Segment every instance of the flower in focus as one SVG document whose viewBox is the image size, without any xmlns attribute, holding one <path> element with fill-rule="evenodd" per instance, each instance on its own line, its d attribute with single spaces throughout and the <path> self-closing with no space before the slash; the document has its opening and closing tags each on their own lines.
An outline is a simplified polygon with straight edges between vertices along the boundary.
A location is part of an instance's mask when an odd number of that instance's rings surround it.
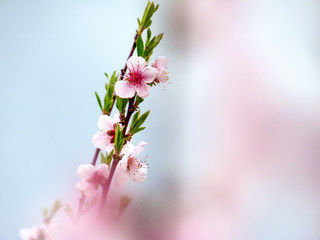
<svg viewBox="0 0 320 240">
<path fill-rule="evenodd" d="M 127 64 L 128 71 L 129 71 L 124 80 L 116 82 L 115 87 L 115 91 L 116 95 L 122 98 L 130 98 L 134 97 L 135 93 L 142 98 L 146 98 L 149 94 L 151 90 L 151 86 L 147 84 L 153 82 L 157 75 L 157 69 L 148 66 L 148 65 L 144 58 L 135 56 L 133 56 L 128 59 Z"/>
<path fill-rule="evenodd" d="M 45 240 L 49 239 L 48 228 L 45 224 L 41 224 L 41 225 L 34 226 L 30 228 L 24 228 L 20 230 L 20 237 L 24 240 Z"/>
<path fill-rule="evenodd" d="M 94 146 L 97 148 L 105 150 L 109 153 L 112 151 L 113 147 L 115 133 L 115 129 L 116 123 L 120 122 L 120 120 L 119 113 L 116 113 L 113 118 L 107 115 L 101 115 L 99 118 L 98 123 L 98 127 L 101 131 L 97 132 L 94 136 L 92 140 Z"/>
<path fill-rule="evenodd" d="M 115 174 L 115 185 L 118 187 L 123 187 L 129 179 L 135 182 L 142 182 L 146 180 L 147 170 L 148 170 L 147 165 L 147 164 L 137 159 L 136 156 L 142 152 L 144 148 L 144 147 L 147 143 L 143 141 L 142 140 L 135 148 L 132 143 L 128 142 L 124 147 L 122 151 L 124 155 L 120 161 Z"/>
<path fill-rule="evenodd" d="M 99 185 L 104 185 L 107 179 L 109 171 L 108 169 L 108 165 L 104 164 L 100 164 L 97 169 L 92 165 L 90 164 L 81 164 L 83 165 L 79 165 L 77 172 L 78 176 L 82 179 L 77 183 L 77 188 L 84 194 L 87 196 L 91 195 L 93 193 L 98 189 Z"/>
<path fill-rule="evenodd" d="M 169 73 L 167 72 L 168 58 L 164 57 L 159 57 L 153 62 L 151 66 L 157 69 L 158 70 L 157 75 L 155 81 L 155 82 L 159 83 L 161 82 L 166 83 L 169 79 Z"/>
</svg>

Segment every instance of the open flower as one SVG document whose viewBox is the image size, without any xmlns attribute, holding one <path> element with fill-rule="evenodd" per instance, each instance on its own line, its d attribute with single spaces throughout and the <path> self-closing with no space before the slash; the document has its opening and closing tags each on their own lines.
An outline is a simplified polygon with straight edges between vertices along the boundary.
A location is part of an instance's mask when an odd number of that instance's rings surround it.
<svg viewBox="0 0 320 240">
<path fill-rule="evenodd" d="M 142 182 L 146 180 L 147 171 L 148 169 L 146 163 L 143 162 L 136 158 L 136 156 L 142 152 L 144 148 L 144 147 L 147 143 L 143 141 L 142 140 L 135 148 L 132 143 L 128 142 L 124 147 L 122 151 L 124 155 L 120 161 L 115 174 L 115 186 L 120 187 L 124 186 L 129 179 L 135 182 Z"/>
<path fill-rule="evenodd" d="M 44 224 L 42 224 L 40 225 L 34 226 L 30 228 L 24 228 L 20 230 L 20 237 L 24 240 L 45 240 L 49 239 L 48 226 Z"/>
<path fill-rule="evenodd" d="M 149 67 L 147 63 L 144 58 L 135 56 L 133 56 L 128 59 L 127 63 L 128 73 L 123 81 L 116 82 L 115 87 L 115 91 L 116 95 L 122 98 L 132 98 L 136 92 L 138 96 L 142 98 L 146 98 L 149 94 L 151 90 L 151 86 L 148 85 L 148 83 L 152 83 L 156 77 L 158 70 L 152 67 Z"/>
<path fill-rule="evenodd" d="M 115 130 L 116 124 L 121 121 L 120 120 L 119 113 L 116 113 L 113 118 L 107 115 L 101 115 L 99 118 L 98 123 L 98 127 L 101 131 L 97 132 L 94 136 L 92 140 L 93 143 L 95 147 L 101 149 L 105 150 L 109 153 L 112 151 L 113 147 L 114 140 L 115 134 Z"/>
<path fill-rule="evenodd" d="M 168 58 L 164 57 L 159 57 L 153 62 L 151 66 L 157 69 L 158 70 L 157 75 L 155 81 L 155 82 L 159 83 L 161 82 L 166 83 L 169 79 L 169 73 L 167 72 Z"/>
<path fill-rule="evenodd" d="M 79 165 L 77 172 L 78 176 L 82 179 L 77 183 L 77 188 L 84 194 L 87 196 L 91 195 L 93 193 L 98 189 L 99 185 L 104 185 L 107 180 L 108 175 L 109 171 L 108 169 L 108 165 L 104 164 L 100 164 L 97 169 L 92 165 L 90 164 L 81 164 L 83 165 Z"/>
</svg>

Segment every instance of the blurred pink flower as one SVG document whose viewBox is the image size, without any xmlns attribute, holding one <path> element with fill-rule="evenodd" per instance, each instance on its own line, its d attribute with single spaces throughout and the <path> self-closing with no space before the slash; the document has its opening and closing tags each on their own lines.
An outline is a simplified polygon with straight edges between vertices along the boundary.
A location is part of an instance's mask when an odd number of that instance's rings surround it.
<svg viewBox="0 0 320 240">
<path fill-rule="evenodd" d="M 127 65 L 129 72 L 126 76 L 124 80 L 116 82 L 115 87 L 115 92 L 119 97 L 124 98 L 132 98 L 136 92 L 138 96 L 142 98 L 146 98 L 149 94 L 152 88 L 147 84 L 153 82 L 157 75 L 157 69 L 148 66 L 148 65 L 144 58 L 135 56 L 131 56 L 127 61 Z"/>
<path fill-rule="evenodd" d="M 158 70 L 157 74 L 156 79 L 155 81 L 159 83 L 160 82 L 166 83 L 169 79 L 169 73 L 167 72 L 168 58 L 164 57 L 159 57 L 153 62 L 151 66 L 157 69 Z"/>
<path fill-rule="evenodd" d="M 30 228 L 24 228 L 20 230 L 20 237 L 24 240 L 45 240 L 49 239 L 48 226 L 44 224 L 42 224 L 40 225 L 34 226 Z"/>
<path fill-rule="evenodd" d="M 108 165 L 104 164 L 100 164 L 97 169 L 92 165 L 90 164 L 81 164 L 83 165 L 79 165 L 77 172 L 78 176 L 82 179 L 77 183 L 77 188 L 84 194 L 87 196 L 91 195 L 93 193 L 98 189 L 99 185 L 103 185 L 106 181 L 108 176 L 109 171 L 108 169 Z"/>
<path fill-rule="evenodd" d="M 97 132 L 94 136 L 92 140 L 94 146 L 97 148 L 105 150 L 109 153 L 112 151 L 113 147 L 114 137 L 115 133 L 115 129 L 116 123 L 120 122 L 120 120 L 119 113 L 116 113 L 113 118 L 107 115 L 101 115 L 99 118 L 98 123 L 98 127 L 101 131 Z"/>
<path fill-rule="evenodd" d="M 115 174 L 115 185 L 118 187 L 123 187 L 129 179 L 133 181 L 138 183 L 142 182 L 146 180 L 147 170 L 147 164 L 137 159 L 136 156 L 142 152 L 144 148 L 144 147 L 147 143 L 143 141 L 136 146 L 136 147 L 131 143 L 130 142 L 123 148 L 122 152 L 124 155 L 120 161 Z"/>
</svg>

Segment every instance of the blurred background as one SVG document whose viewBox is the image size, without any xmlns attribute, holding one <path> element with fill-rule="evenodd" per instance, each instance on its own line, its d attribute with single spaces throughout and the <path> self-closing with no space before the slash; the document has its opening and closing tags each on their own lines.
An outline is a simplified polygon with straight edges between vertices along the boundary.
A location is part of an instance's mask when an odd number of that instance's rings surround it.
<svg viewBox="0 0 320 240">
<path fill-rule="evenodd" d="M 316 0 L 161 0 L 159 10 L 153 18 L 153 34 L 164 32 L 165 36 L 152 57 L 165 56 L 169 58 L 170 84 L 152 89 L 152 93 L 142 105 L 144 111 L 152 109 L 145 131 L 135 137 L 135 144 L 144 139 L 149 143 L 144 153 L 150 166 L 147 182 L 140 184 L 130 184 L 123 190 L 135 197 L 131 207 L 137 211 L 137 239 L 263 240 L 315 240 L 320 238 L 320 140 L 319 22 L 320 2 Z M 137 25 L 136 18 L 142 15 L 146 1 L 136 0 L 105 1 L 97 0 L 44 1 L 0 0 L 0 154 L 1 160 L 0 239 L 19 240 L 19 228 L 31 226 L 40 222 L 43 208 L 50 205 L 57 199 L 68 201 L 70 196 L 79 197 L 74 187 L 78 180 L 76 169 L 79 164 L 90 162 L 94 152 L 91 139 L 97 128 L 97 120 L 100 113 L 93 91 L 103 94 L 106 79 L 103 73 L 121 69 L 130 50 Z"/>
</svg>

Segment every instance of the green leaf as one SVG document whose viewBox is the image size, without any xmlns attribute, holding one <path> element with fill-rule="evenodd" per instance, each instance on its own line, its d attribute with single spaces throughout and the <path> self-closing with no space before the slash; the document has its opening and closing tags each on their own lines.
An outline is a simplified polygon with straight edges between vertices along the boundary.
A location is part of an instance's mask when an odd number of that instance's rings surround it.
<svg viewBox="0 0 320 240">
<path fill-rule="evenodd" d="M 109 80 L 109 77 L 107 73 L 105 73 L 105 75 Z"/>
<path fill-rule="evenodd" d="M 155 39 L 155 41 L 153 45 L 153 48 L 155 48 L 160 42 L 163 37 L 163 33 L 162 33 L 158 35 L 157 35 Z"/>
<path fill-rule="evenodd" d="M 152 21 L 150 18 L 148 21 L 147 19 L 146 25 L 145 23 L 144 28 L 148 28 L 152 25 Z"/>
<path fill-rule="evenodd" d="M 106 163 L 109 167 L 110 165 L 113 157 L 114 151 L 113 149 L 110 153 L 110 155 L 109 153 L 106 159 Z"/>
<path fill-rule="evenodd" d="M 131 131 L 132 134 L 135 134 L 145 129 L 147 127 L 142 127 L 138 128 L 133 130 L 135 131 Z"/>
<path fill-rule="evenodd" d="M 152 33 L 150 28 L 148 28 L 147 33 L 146 45 L 147 45 L 151 38 Z"/>
<path fill-rule="evenodd" d="M 119 123 L 117 123 L 115 130 L 115 135 L 114 146 L 116 153 L 120 153 L 124 143 L 123 136 L 123 132 L 122 134 L 123 129 L 121 129 Z"/>
<path fill-rule="evenodd" d="M 154 11 L 155 12 L 158 10 L 159 6 L 159 4 L 157 4 Z"/>
<path fill-rule="evenodd" d="M 140 111 L 137 111 L 133 116 L 131 122 L 131 126 L 133 126 L 139 118 L 140 116 Z"/>
<path fill-rule="evenodd" d="M 145 57 L 149 56 L 150 52 L 153 50 L 153 46 L 155 41 L 155 37 L 154 36 L 150 42 L 149 41 L 145 48 L 144 52 L 143 57 Z"/>
<path fill-rule="evenodd" d="M 100 156 L 100 163 L 102 164 L 106 162 L 105 159 L 105 157 L 103 153 L 101 151 Z"/>
<path fill-rule="evenodd" d="M 125 114 L 126 104 L 127 106 L 128 100 L 128 99 L 121 98 L 117 96 L 116 99 L 117 99 L 116 102 L 116 106 L 119 111 L 120 112 L 124 114 Z"/>
<path fill-rule="evenodd" d="M 103 109 L 101 101 L 99 95 L 98 96 L 97 92 L 95 92 L 96 98 L 98 102 L 99 106 L 101 110 L 102 112 L 103 110 Z"/>
<path fill-rule="evenodd" d="M 139 116 L 140 112 L 139 110 L 135 115 L 137 115 L 133 117 L 130 129 L 130 133 L 134 134 L 146 128 L 140 126 L 142 126 L 142 125 L 146 120 L 150 112 L 150 110 L 143 114 L 144 115 Z"/>
<path fill-rule="evenodd" d="M 143 54 L 144 49 L 144 45 L 141 35 L 138 35 L 137 40 L 137 54 L 138 56 L 142 56 Z"/>
<path fill-rule="evenodd" d="M 137 18 L 138 24 L 140 28 L 141 23 L 139 18 Z"/>
</svg>

